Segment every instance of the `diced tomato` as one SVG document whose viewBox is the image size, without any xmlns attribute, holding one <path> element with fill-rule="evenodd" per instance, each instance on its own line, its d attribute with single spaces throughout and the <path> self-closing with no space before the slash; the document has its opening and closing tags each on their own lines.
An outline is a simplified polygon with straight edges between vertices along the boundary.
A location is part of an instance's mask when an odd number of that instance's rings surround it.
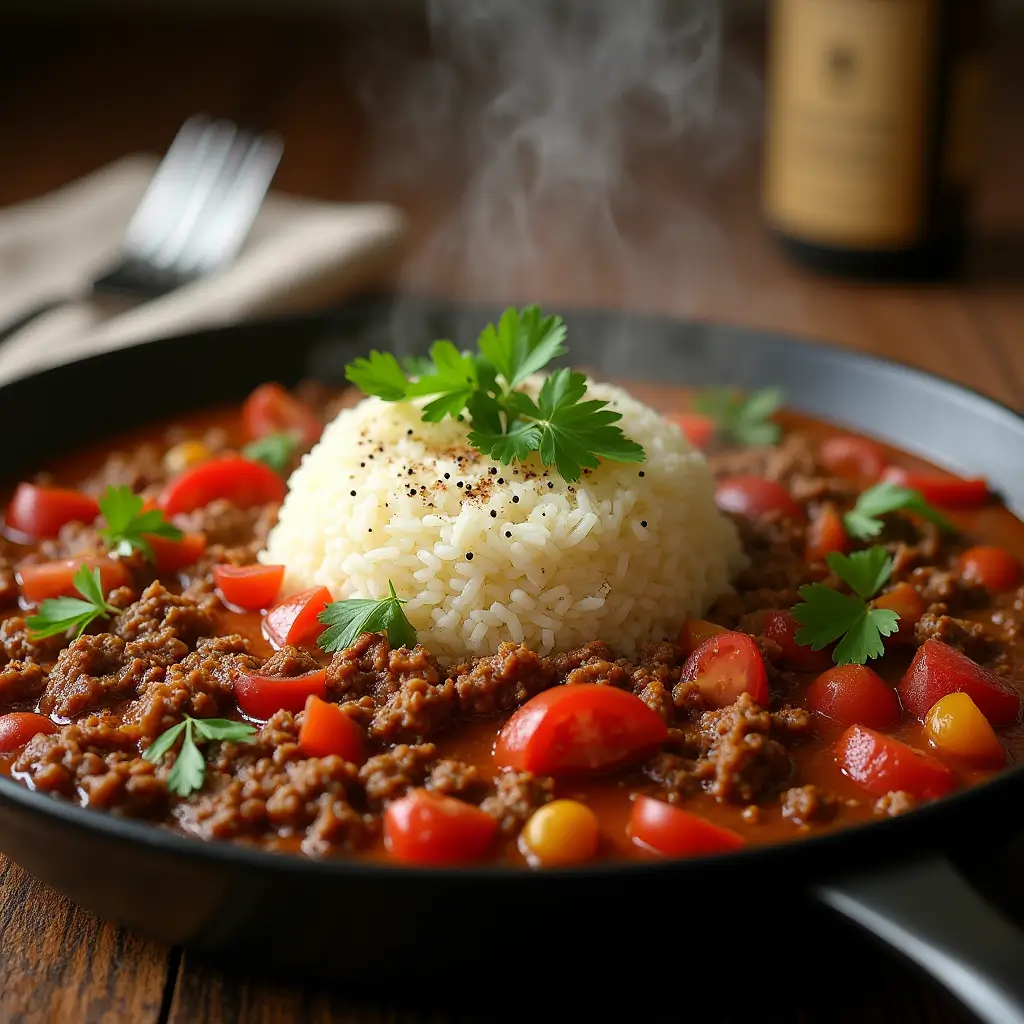
<svg viewBox="0 0 1024 1024">
<path fill-rule="evenodd" d="M 420 788 L 410 790 L 404 797 L 389 804 L 384 814 L 384 837 L 386 848 L 395 859 L 406 863 L 429 864 L 462 864 L 475 862 L 486 856 L 494 841 L 497 830 L 497 820 L 478 807 L 451 797 Z"/>
<path fill-rule="evenodd" d="M 307 757 L 323 757 L 335 755 L 355 764 L 362 764 L 365 758 L 365 739 L 362 729 L 336 704 L 327 702 L 314 693 L 306 699 L 304 720 L 299 732 L 299 746 Z"/>
<path fill-rule="evenodd" d="M 256 611 L 270 606 L 279 592 L 283 578 L 285 569 L 284 565 L 267 565 L 257 564 L 246 566 L 236 566 L 225 564 L 218 564 L 213 567 L 213 575 L 224 601 L 237 608 Z"/>
<path fill-rule="evenodd" d="M 798 625 L 790 611 L 775 609 L 763 612 L 763 623 L 760 628 L 762 635 L 779 645 L 784 659 L 789 666 L 799 671 L 822 672 L 833 664 L 831 650 L 825 649 L 815 651 L 809 646 L 798 644 L 795 638 Z"/>
<path fill-rule="evenodd" d="M 774 511 L 794 521 L 803 521 L 804 510 L 781 484 L 757 476 L 735 476 L 718 481 L 714 498 L 720 510 L 756 519 Z"/>
<path fill-rule="evenodd" d="M 104 556 L 74 558 L 20 566 L 16 573 L 16 579 L 23 595 L 28 601 L 38 604 L 45 600 L 63 596 L 80 597 L 73 584 L 74 576 L 84 564 L 89 570 L 98 569 L 104 594 L 131 583 L 131 574 L 125 565 L 119 561 Z"/>
<path fill-rule="evenodd" d="M 824 561 L 831 552 L 845 553 L 850 545 L 841 517 L 833 505 L 825 503 L 807 527 L 805 542 L 805 559 L 810 563 Z"/>
<path fill-rule="evenodd" d="M 207 544 L 205 533 L 185 533 L 179 541 L 152 535 L 144 535 L 145 540 L 149 543 L 154 555 L 154 565 L 158 572 L 172 573 L 196 563 L 204 554 Z"/>
<path fill-rule="evenodd" d="M 966 693 L 958 692 L 943 697 L 930 709 L 925 719 L 925 728 L 932 742 L 942 753 L 962 759 L 978 767 L 999 767 L 1006 763 L 1006 753 L 991 725 L 971 699 Z"/>
<path fill-rule="evenodd" d="M 273 433 L 290 433 L 307 446 L 314 444 L 322 433 L 323 425 L 311 409 L 295 398 L 276 382 L 261 384 L 252 392 L 245 402 L 242 409 L 243 422 L 250 437 L 255 440 Z"/>
<path fill-rule="evenodd" d="M 704 620 L 686 620 L 681 627 L 676 642 L 688 656 L 706 640 L 714 635 L 722 633 L 729 632 L 726 628 Z"/>
<path fill-rule="evenodd" d="M 264 617 L 262 627 L 264 635 L 274 647 L 279 648 L 287 644 L 298 646 L 314 641 L 324 630 L 317 617 L 332 600 L 330 592 L 325 586 L 306 589 L 291 596 L 268 610 Z"/>
<path fill-rule="evenodd" d="M 900 582 L 872 601 L 872 607 L 894 611 L 899 617 L 897 632 L 890 635 L 889 640 L 900 643 L 914 643 L 916 625 L 926 610 L 925 602 L 913 586 L 905 582 Z"/>
<path fill-rule="evenodd" d="M 704 449 L 715 435 L 716 427 L 714 420 L 707 416 L 697 413 L 683 412 L 672 414 L 667 418 L 678 425 L 691 444 L 697 448 Z"/>
<path fill-rule="evenodd" d="M 956 780 L 953 771 L 937 760 L 893 738 L 860 725 L 853 725 L 843 733 L 836 745 L 836 760 L 843 772 L 875 796 L 882 796 L 891 791 L 904 791 L 921 800 L 937 798 L 945 795 L 955 788 Z"/>
<path fill-rule="evenodd" d="M 1003 592 L 1013 590 L 1020 584 L 1022 577 L 1022 569 L 1020 563 L 1002 548 L 991 546 L 975 546 L 965 551 L 960 558 L 961 573 L 964 579 L 978 583 L 993 593 Z"/>
<path fill-rule="evenodd" d="M 902 467 L 890 466 L 883 474 L 884 480 L 918 491 L 927 502 L 940 508 L 951 509 L 968 509 L 980 507 L 988 502 L 990 493 L 987 482 L 984 478 L 959 478 L 949 475 L 911 472 Z"/>
<path fill-rule="evenodd" d="M 495 742 L 494 757 L 499 766 L 548 775 L 562 775 L 604 771 L 639 761 L 657 749 L 667 737 L 667 726 L 650 707 L 631 693 L 609 685 L 582 683 L 556 686 L 535 696 L 519 708 L 506 723 Z"/>
<path fill-rule="evenodd" d="M 990 723 L 997 727 L 1018 721 L 1021 711 L 1021 694 L 994 673 L 978 664 L 956 649 L 933 637 L 921 645 L 897 689 L 900 698 L 907 711 L 922 720 L 937 701 L 949 693 L 960 692 L 968 694 Z"/>
<path fill-rule="evenodd" d="M 0 753 L 11 753 L 17 750 L 38 734 L 51 734 L 57 731 L 57 726 L 48 718 L 39 714 L 28 712 L 13 712 L 0 716 Z"/>
<path fill-rule="evenodd" d="M 204 506 L 217 499 L 225 499 L 242 508 L 282 501 L 286 493 L 286 482 L 264 463 L 248 459 L 233 453 L 214 458 L 184 471 L 169 482 L 158 497 L 157 505 L 169 516 L 185 513 Z"/>
<path fill-rule="evenodd" d="M 100 514 L 98 503 L 91 497 L 75 490 L 21 483 L 15 491 L 6 511 L 5 525 L 13 540 L 34 540 L 57 537 L 61 527 L 69 522 L 92 523 Z"/>
<path fill-rule="evenodd" d="M 886 460 L 882 447 L 867 439 L 848 435 L 840 435 L 826 439 L 819 449 L 819 460 L 827 471 L 841 476 L 852 477 L 860 482 L 873 483 L 879 479 L 886 467 Z"/>
<path fill-rule="evenodd" d="M 319 669 L 295 677 L 271 676 L 238 672 L 234 680 L 234 691 L 239 708 L 250 718 L 264 722 L 281 710 L 297 713 L 305 707 L 307 699 L 312 695 L 323 698 L 326 694 L 326 669 Z"/>
<path fill-rule="evenodd" d="M 634 843 L 666 856 L 679 857 L 709 855 L 729 852 L 745 846 L 744 838 L 732 830 L 714 824 L 702 817 L 675 807 L 664 801 L 639 794 L 633 801 L 628 832 Z"/>
<path fill-rule="evenodd" d="M 770 699 L 765 667 L 761 653 L 754 641 L 744 633 L 729 631 L 711 637 L 703 643 L 689 656 L 682 670 L 681 681 L 695 682 L 706 702 L 716 707 L 724 707 L 733 703 L 745 692 L 757 703 L 765 707 Z"/>
<path fill-rule="evenodd" d="M 817 677 L 806 690 L 805 699 L 808 708 L 828 718 L 846 725 L 859 724 L 882 730 L 894 728 L 902 720 L 902 710 L 895 691 L 871 669 L 863 665 L 844 665 L 832 667 Z"/>
</svg>

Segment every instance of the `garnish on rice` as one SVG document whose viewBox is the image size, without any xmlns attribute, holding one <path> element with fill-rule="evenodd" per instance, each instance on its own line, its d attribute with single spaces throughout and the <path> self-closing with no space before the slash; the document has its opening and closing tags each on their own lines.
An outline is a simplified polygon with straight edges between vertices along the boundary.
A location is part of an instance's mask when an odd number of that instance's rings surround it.
<svg viewBox="0 0 1024 1024">
<path fill-rule="evenodd" d="M 644 462 L 644 447 L 626 437 L 616 424 L 622 417 L 601 400 L 584 400 L 587 389 L 586 375 L 562 367 L 546 378 L 535 400 L 520 388 L 527 378 L 545 368 L 553 359 L 565 354 L 566 325 L 560 316 L 543 317 L 537 306 L 506 310 L 497 324 L 486 325 L 478 340 L 478 353 L 461 352 L 448 340 L 437 341 L 431 346 L 429 363 L 400 364 L 393 354 L 376 351 L 347 365 L 346 378 L 365 393 L 392 403 L 431 396 L 421 413 L 424 422 L 439 422 L 447 416 L 467 418 L 469 445 L 506 466 L 537 451 L 544 466 L 553 467 L 569 483 L 579 479 L 584 468 L 598 468 L 601 459 L 631 463 Z M 411 376 L 411 368 L 423 372 Z"/>
</svg>

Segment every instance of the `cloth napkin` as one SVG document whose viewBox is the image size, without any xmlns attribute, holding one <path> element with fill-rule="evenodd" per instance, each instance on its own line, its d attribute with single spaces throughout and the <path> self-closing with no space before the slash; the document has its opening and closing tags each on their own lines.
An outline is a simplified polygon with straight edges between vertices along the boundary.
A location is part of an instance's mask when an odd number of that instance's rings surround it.
<svg viewBox="0 0 1024 1024">
<path fill-rule="evenodd" d="M 242 252 L 230 266 L 159 298 L 137 305 L 86 298 L 41 317 L 0 345 L 0 383 L 78 357 L 164 335 L 271 314 L 323 307 L 381 279 L 396 264 L 405 228 L 400 212 L 387 204 L 333 204 L 269 192 Z M 124 158 L 46 196 L 0 211 L 0 326 L 34 305 L 51 297 L 82 295 L 89 281 L 116 262 L 125 229 L 144 192 L 158 161 L 142 155 Z"/>
</svg>

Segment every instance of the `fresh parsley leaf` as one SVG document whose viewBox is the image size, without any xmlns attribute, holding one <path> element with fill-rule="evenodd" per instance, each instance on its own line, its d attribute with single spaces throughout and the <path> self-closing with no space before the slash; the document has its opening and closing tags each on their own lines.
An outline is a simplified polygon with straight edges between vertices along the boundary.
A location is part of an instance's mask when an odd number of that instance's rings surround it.
<svg viewBox="0 0 1024 1024">
<path fill-rule="evenodd" d="M 468 438 L 472 446 L 504 465 L 508 465 L 513 461 L 524 461 L 531 453 L 540 449 L 543 436 L 543 429 L 536 424 L 519 421 L 513 424 L 506 433 L 501 431 L 485 432 L 474 430 L 470 431 Z"/>
<path fill-rule="evenodd" d="M 433 363 L 429 357 L 421 355 L 410 355 L 403 358 L 401 362 L 401 366 L 409 376 L 416 377 L 420 377 L 433 372 Z"/>
<path fill-rule="evenodd" d="M 929 504 L 918 491 L 903 487 L 891 482 L 883 481 L 862 492 L 853 509 L 844 515 L 843 520 L 846 531 L 849 535 L 859 539 L 869 539 L 881 533 L 884 525 L 881 516 L 897 511 L 906 511 L 920 516 L 948 532 L 956 531 L 954 525 Z"/>
<path fill-rule="evenodd" d="M 449 415 L 454 417 L 461 413 L 478 388 L 476 359 L 472 355 L 461 353 L 450 340 L 435 341 L 431 348 L 432 365 L 430 372 L 411 384 L 409 390 L 410 397 L 432 395 L 439 396 L 424 407 L 422 415 L 426 422 L 439 422 Z"/>
<path fill-rule="evenodd" d="M 711 418 L 721 433 L 737 443 L 749 446 L 775 445 L 781 437 L 781 427 L 771 419 L 781 406 L 783 397 L 781 389 L 773 386 L 751 392 L 747 395 L 732 389 L 709 389 L 696 397 L 694 404 L 695 410 Z"/>
<path fill-rule="evenodd" d="M 28 617 L 26 623 L 34 640 L 65 633 L 75 627 L 77 639 L 94 620 L 119 613 L 121 609 L 107 604 L 103 591 L 99 568 L 90 569 L 82 564 L 73 576 L 73 585 L 84 599 L 69 597 L 50 598 L 43 601 L 37 614 Z"/>
<path fill-rule="evenodd" d="M 497 325 L 490 324 L 485 327 L 478 340 L 480 351 L 503 379 L 509 391 L 517 387 L 532 374 L 537 372 L 558 356 L 568 351 L 564 345 L 567 330 L 563 318 L 556 316 L 543 317 L 538 306 L 529 306 L 520 311 L 510 307 L 502 315 Z"/>
<path fill-rule="evenodd" d="M 377 396 L 388 402 L 402 401 L 409 397 L 409 382 L 399 363 L 393 354 L 371 350 L 367 358 L 359 357 L 346 366 L 346 378 L 366 394 Z"/>
<path fill-rule="evenodd" d="M 794 636 L 798 644 L 818 650 L 840 639 L 832 656 L 836 665 L 861 664 L 884 654 L 883 637 L 891 635 L 898 627 L 899 615 L 892 610 L 871 608 L 868 603 L 889 579 L 893 563 L 884 547 L 875 546 L 846 556 L 833 551 L 826 560 L 834 573 L 855 592 L 851 596 L 821 583 L 806 585 L 797 591 L 803 602 L 793 607 L 792 613 L 800 627 Z"/>
<path fill-rule="evenodd" d="M 186 715 L 184 720 L 161 734 L 146 750 L 142 756 L 146 760 L 157 765 L 173 747 L 180 735 L 184 734 L 181 746 L 174 764 L 167 776 L 166 783 L 169 790 L 184 798 L 201 789 L 205 780 L 205 758 L 196 745 L 196 736 L 203 740 L 222 740 L 247 743 L 257 731 L 252 724 L 224 719 L 198 719 Z"/>
<path fill-rule="evenodd" d="M 145 534 L 171 540 L 181 540 L 183 532 L 165 519 L 164 514 L 160 509 L 143 510 L 143 499 L 126 486 L 116 486 L 108 486 L 98 503 L 106 524 L 99 532 L 117 555 L 128 556 L 138 549 L 148 560 L 153 561 L 153 552 Z"/>
<path fill-rule="evenodd" d="M 247 458 L 262 462 L 280 475 L 285 475 L 293 460 L 298 447 L 298 441 L 292 434 L 280 432 L 268 434 L 242 447 L 242 454 Z"/>
<path fill-rule="evenodd" d="M 318 616 L 319 621 L 329 627 L 318 639 L 319 646 L 326 652 L 340 651 L 350 647 L 361 634 L 367 632 L 386 632 L 392 647 L 414 647 L 417 637 L 401 606 L 406 602 L 398 597 L 389 579 L 390 596 L 379 600 L 367 599 L 354 599 L 332 602 Z"/>
</svg>

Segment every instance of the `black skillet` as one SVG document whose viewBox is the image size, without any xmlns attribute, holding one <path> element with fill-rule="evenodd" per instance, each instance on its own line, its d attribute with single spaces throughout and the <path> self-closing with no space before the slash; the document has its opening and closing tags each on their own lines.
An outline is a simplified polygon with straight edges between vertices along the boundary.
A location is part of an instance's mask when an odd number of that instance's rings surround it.
<svg viewBox="0 0 1024 1024">
<path fill-rule="evenodd" d="M 77 903 L 152 937 L 243 962 L 247 969 L 336 980 L 467 975 L 525 953 L 536 964 L 621 944 L 607 929 L 615 921 L 650 947 L 670 948 L 697 931 L 703 949 L 726 939 L 736 920 L 722 910 L 737 895 L 737 913 L 784 923 L 794 903 L 832 907 L 917 962 L 990 1024 L 1024 1023 L 1024 937 L 976 892 L 960 873 L 1022 825 L 1024 765 L 983 785 L 906 815 L 794 843 L 684 862 L 596 866 L 542 874 L 495 868 L 426 871 L 341 860 L 314 862 L 224 843 L 203 843 L 151 826 L 73 807 L 0 778 L 0 850 Z M 4 437 L 3 476 L 11 478 L 72 445 L 194 408 L 235 401 L 268 378 L 290 383 L 311 376 L 338 384 L 345 361 L 373 346 L 413 352 L 439 336 L 469 344 L 496 311 L 382 297 L 357 302 L 330 314 L 202 332 L 101 355 L 37 374 L 0 388 L 0 436 Z M 885 440 L 946 467 L 988 477 L 1018 516 L 1024 512 L 1024 418 L 956 385 L 900 366 L 771 334 L 607 312 L 572 312 L 568 317 L 575 359 L 609 376 L 692 385 L 782 386 L 790 407 Z"/>
</svg>

